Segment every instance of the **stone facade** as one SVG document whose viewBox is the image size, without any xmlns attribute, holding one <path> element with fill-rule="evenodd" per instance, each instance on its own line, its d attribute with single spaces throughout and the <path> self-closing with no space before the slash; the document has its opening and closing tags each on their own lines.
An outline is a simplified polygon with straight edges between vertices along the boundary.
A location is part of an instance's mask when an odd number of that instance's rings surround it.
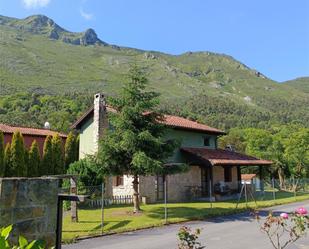
<svg viewBox="0 0 309 249">
<path fill-rule="evenodd" d="M 133 176 L 124 175 L 123 178 L 123 185 L 115 186 L 112 187 L 112 190 L 113 196 L 128 195 L 133 195 L 133 188 L 132 184 L 133 180 Z"/>
<path fill-rule="evenodd" d="M 16 240 L 18 235 L 22 235 L 29 240 L 42 239 L 46 242 L 49 247 L 55 245 L 56 235 L 57 206 L 58 184 L 58 179 L 50 177 L 44 178 L 0 178 L 0 228 L 12 224 L 14 225 L 12 240 Z"/>
<path fill-rule="evenodd" d="M 216 166 L 214 167 L 213 168 L 213 184 L 219 183 L 221 181 L 225 182 L 224 181 L 224 168 L 220 166 Z M 230 187 L 230 189 L 236 190 L 238 187 L 237 171 L 237 167 L 235 166 L 236 167 L 232 167 L 232 181 L 230 182 L 226 182 L 224 183 Z"/>
<path fill-rule="evenodd" d="M 184 173 L 169 175 L 166 176 L 167 188 L 167 197 L 169 202 L 175 202 L 191 200 L 189 199 L 193 196 L 190 196 L 190 188 L 195 187 L 200 190 L 202 186 L 202 174 L 200 166 L 190 166 L 190 170 Z M 139 190 L 140 198 L 147 197 L 148 203 L 153 203 L 163 201 L 158 199 L 158 195 L 157 191 L 158 187 L 158 180 L 157 176 L 139 176 Z M 120 186 L 112 186 L 114 196 L 129 195 L 133 195 L 133 190 L 132 183 L 133 179 L 132 176 L 128 176 L 124 175 L 124 185 Z M 213 185 L 219 182 L 224 182 L 224 168 L 220 166 L 214 166 L 213 169 Z M 237 167 L 232 167 L 232 181 L 226 183 L 232 190 L 237 190 L 238 186 L 237 175 Z"/>
<path fill-rule="evenodd" d="M 190 166 L 190 170 L 188 172 L 166 176 L 168 201 L 171 202 L 183 201 L 188 200 L 188 187 L 201 187 L 201 170 L 199 166 Z M 158 200 L 158 195 L 157 191 L 159 186 L 158 185 L 158 180 L 157 176 L 139 176 L 139 190 L 140 198 L 147 197 L 148 202 L 151 203 L 157 202 L 163 200 Z M 119 186 L 113 187 L 113 195 L 128 195 L 133 194 L 133 190 L 132 183 L 133 179 L 132 176 L 124 176 L 124 186 Z M 163 188 L 163 184 L 161 187 Z"/>
</svg>

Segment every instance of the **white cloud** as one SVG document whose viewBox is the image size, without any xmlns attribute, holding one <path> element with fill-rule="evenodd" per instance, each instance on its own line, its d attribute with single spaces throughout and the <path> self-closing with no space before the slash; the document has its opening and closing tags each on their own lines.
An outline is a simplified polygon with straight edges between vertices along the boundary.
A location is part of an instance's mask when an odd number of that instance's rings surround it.
<svg viewBox="0 0 309 249">
<path fill-rule="evenodd" d="M 81 7 L 80 9 L 80 13 L 83 18 L 87 20 L 89 20 L 93 19 L 94 15 L 91 13 L 86 13 Z"/>
<path fill-rule="evenodd" d="M 32 9 L 36 8 L 45 7 L 50 3 L 50 0 L 22 0 L 22 1 L 24 5 L 27 9 Z"/>
</svg>

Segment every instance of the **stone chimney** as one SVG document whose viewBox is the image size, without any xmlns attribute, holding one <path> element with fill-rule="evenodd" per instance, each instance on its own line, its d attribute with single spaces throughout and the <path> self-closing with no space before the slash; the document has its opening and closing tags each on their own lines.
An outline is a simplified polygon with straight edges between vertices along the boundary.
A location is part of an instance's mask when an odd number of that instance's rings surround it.
<svg viewBox="0 0 309 249">
<path fill-rule="evenodd" d="M 93 126 L 93 134 L 94 150 L 95 154 L 98 150 L 99 144 L 99 139 L 103 136 L 104 132 L 104 130 L 108 128 L 108 123 L 106 107 L 105 98 L 103 94 L 99 93 L 98 93 L 94 95 L 94 107 Z"/>
</svg>

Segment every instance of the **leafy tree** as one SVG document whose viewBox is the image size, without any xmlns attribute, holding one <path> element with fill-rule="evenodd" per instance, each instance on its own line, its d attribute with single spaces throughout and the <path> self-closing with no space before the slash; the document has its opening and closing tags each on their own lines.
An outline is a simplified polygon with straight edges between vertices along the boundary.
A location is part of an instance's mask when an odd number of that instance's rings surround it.
<svg viewBox="0 0 309 249">
<path fill-rule="evenodd" d="M 79 158 L 79 149 L 80 137 L 78 134 L 76 137 L 75 147 L 76 145 L 75 152 L 76 153 L 75 156 L 76 160 L 80 159 Z"/>
<path fill-rule="evenodd" d="M 27 171 L 25 157 L 25 151 L 24 142 L 22 134 L 18 131 L 16 133 L 15 131 L 12 138 L 11 151 L 11 156 L 13 172 L 13 176 L 19 176 L 17 177 L 27 176 Z"/>
<path fill-rule="evenodd" d="M 0 132 L 0 177 L 3 177 L 5 172 L 4 156 L 4 136 L 1 130 Z"/>
<path fill-rule="evenodd" d="M 36 140 L 34 140 L 31 145 L 29 152 L 28 169 L 28 176 L 32 177 L 37 176 L 39 176 L 40 160 L 40 154 L 38 145 Z"/>
<path fill-rule="evenodd" d="M 218 147 L 222 149 L 224 149 L 229 146 L 232 146 L 237 152 L 244 153 L 246 149 L 245 137 L 245 133 L 244 130 L 237 128 L 233 128 L 235 129 L 231 129 L 228 134 L 219 138 L 218 143 Z"/>
<path fill-rule="evenodd" d="M 285 176 L 287 173 L 287 166 L 286 161 L 284 157 L 284 152 L 285 148 L 278 134 L 275 134 L 272 139 L 272 143 L 269 148 L 270 158 L 272 160 L 274 173 L 277 173 L 279 181 L 280 189 L 282 189 L 285 180 Z"/>
<path fill-rule="evenodd" d="M 73 132 L 70 132 L 66 140 L 65 147 L 65 165 L 66 169 L 68 168 L 70 164 L 78 160 L 78 157 L 75 156 L 77 155 L 76 150 L 78 149 L 77 144 L 77 138 L 74 134 Z"/>
<path fill-rule="evenodd" d="M 4 175 L 5 177 L 9 177 L 14 176 L 14 172 L 12 164 L 12 159 L 11 148 L 11 144 L 9 143 L 7 143 L 5 148 L 4 157 L 4 168 L 5 170 Z"/>
<path fill-rule="evenodd" d="M 56 134 L 52 139 L 52 154 L 54 169 L 54 174 L 63 174 L 64 172 L 64 160 L 63 149 L 62 138 L 58 135 L 60 134 Z"/>
<path fill-rule="evenodd" d="M 41 176 L 42 175 L 50 175 L 54 174 L 53 154 L 52 141 L 52 136 L 47 136 L 44 143 L 43 150 L 43 155 L 39 172 Z"/>
<path fill-rule="evenodd" d="M 246 144 L 246 152 L 250 155 L 256 156 L 256 157 L 264 159 L 268 159 L 270 158 L 269 147 L 271 146 L 272 142 L 272 134 L 269 132 L 265 130 L 261 129 L 252 128 L 246 130 L 246 136 L 245 134 Z"/>
<path fill-rule="evenodd" d="M 124 86 L 120 95 L 118 98 L 112 98 L 111 102 L 118 112 L 117 114 L 111 116 L 111 122 L 113 129 L 106 132 L 104 138 L 101 142 L 98 154 L 98 162 L 102 167 L 103 173 L 117 175 L 129 174 L 133 176 L 134 206 L 134 212 L 139 212 L 140 208 L 139 204 L 138 179 L 138 175 L 152 175 L 164 171 L 164 164 L 173 151 L 176 143 L 173 141 L 166 143 L 163 138 L 165 131 L 165 127 L 158 122 L 162 117 L 155 109 L 158 104 L 158 94 L 154 92 L 146 91 L 147 79 L 141 69 L 135 66 L 130 69 L 129 78 L 129 82 Z"/>
<path fill-rule="evenodd" d="M 292 174 L 296 177 L 298 177 L 309 176 L 309 129 L 305 128 L 303 128 L 296 132 L 291 134 L 289 139 L 287 141 L 285 147 L 286 145 L 285 153 L 284 155 L 290 165 L 290 170 Z"/>
</svg>

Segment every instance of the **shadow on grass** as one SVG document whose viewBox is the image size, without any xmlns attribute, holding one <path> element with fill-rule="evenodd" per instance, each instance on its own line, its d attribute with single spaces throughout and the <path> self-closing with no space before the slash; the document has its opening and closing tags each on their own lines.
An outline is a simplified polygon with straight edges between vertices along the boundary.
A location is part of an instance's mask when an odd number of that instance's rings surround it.
<svg viewBox="0 0 309 249">
<path fill-rule="evenodd" d="M 76 232 L 91 232 L 96 231 L 101 229 L 101 221 L 96 222 L 94 221 L 80 221 L 77 223 L 73 223 L 76 224 L 81 224 L 81 227 L 83 223 L 84 224 L 91 223 L 89 224 L 95 223 L 99 223 L 95 227 L 87 228 L 80 227 L 80 229 L 73 229 L 67 230 L 63 229 L 63 232 L 69 233 Z M 107 230 L 115 230 L 119 228 L 123 227 L 129 224 L 130 222 L 130 220 L 118 220 L 116 221 L 110 220 L 107 222 L 108 221 L 104 221 L 104 227 L 107 227 L 109 224 L 114 223 L 116 223 L 115 224 L 107 228 Z"/>
<path fill-rule="evenodd" d="M 218 207 L 210 208 L 203 208 L 181 207 L 168 207 L 168 219 L 174 219 L 197 220 L 202 220 L 208 218 L 210 218 L 206 221 L 216 222 L 220 222 L 237 220 L 248 221 L 255 218 L 251 212 L 244 212 L 248 209 L 242 208 L 235 209 L 233 208 L 222 208 Z M 157 219 L 164 219 L 164 214 L 165 212 L 164 207 L 160 207 L 152 209 L 147 215 L 152 218 Z"/>
</svg>

